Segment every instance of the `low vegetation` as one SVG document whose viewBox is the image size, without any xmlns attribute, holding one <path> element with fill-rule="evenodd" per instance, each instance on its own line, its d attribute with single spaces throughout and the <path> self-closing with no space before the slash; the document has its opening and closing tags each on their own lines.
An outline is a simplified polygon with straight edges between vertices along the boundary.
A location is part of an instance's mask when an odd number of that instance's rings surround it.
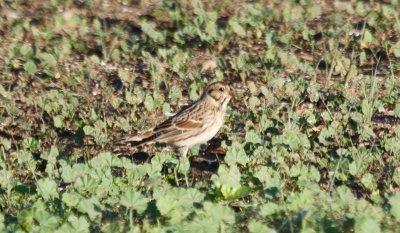
<svg viewBox="0 0 400 233">
<path fill-rule="evenodd" d="M 39 1 L 0 1 L 0 232 L 308 232 L 397 232 L 400 228 L 400 77 L 400 6 L 399 1 L 294 1 L 239 1 L 217 0 L 85 1 L 61 0 Z M 192 148 L 187 159 L 178 157 L 168 148 L 149 146 L 137 148 L 115 144 L 122 136 L 134 134 L 164 119 L 164 113 L 177 111 L 181 106 L 197 99 L 205 86 L 218 79 L 229 83 L 235 90 L 224 125 L 217 137 L 207 144 Z"/>
</svg>

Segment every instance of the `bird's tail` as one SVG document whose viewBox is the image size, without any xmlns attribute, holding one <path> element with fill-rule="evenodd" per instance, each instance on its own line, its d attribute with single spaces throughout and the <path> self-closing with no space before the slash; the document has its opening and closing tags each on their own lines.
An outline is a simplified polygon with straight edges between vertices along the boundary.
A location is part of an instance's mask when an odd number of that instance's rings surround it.
<svg viewBox="0 0 400 233">
<path fill-rule="evenodd" d="M 143 144 L 152 143 L 155 136 L 154 132 L 150 131 L 148 131 L 134 136 L 126 137 L 116 142 L 116 144 L 125 144 L 129 143 L 133 145 L 134 146 L 138 146 Z"/>
</svg>

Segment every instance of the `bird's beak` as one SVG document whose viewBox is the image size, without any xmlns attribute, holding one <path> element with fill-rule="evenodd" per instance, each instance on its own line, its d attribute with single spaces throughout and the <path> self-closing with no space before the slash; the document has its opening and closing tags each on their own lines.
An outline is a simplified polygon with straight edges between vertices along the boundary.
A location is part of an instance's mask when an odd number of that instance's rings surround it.
<svg viewBox="0 0 400 233">
<path fill-rule="evenodd" d="M 235 94 L 234 89 L 231 87 L 229 87 L 229 94 L 231 98 L 233 98 Z"/>
</svg>

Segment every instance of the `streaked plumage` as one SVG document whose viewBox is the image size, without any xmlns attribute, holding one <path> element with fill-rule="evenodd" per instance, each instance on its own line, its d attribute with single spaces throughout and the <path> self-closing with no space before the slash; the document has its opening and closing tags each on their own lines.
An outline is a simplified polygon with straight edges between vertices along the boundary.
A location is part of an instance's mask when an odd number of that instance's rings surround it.
<svg viewBox="0 0 400 233">
<path fill-rule="evenodd" d="M 231 98 L 231 88 L 221 82 L 216 82 L 209 85 L 198 100 L 169 118 L 152 129 L 139 134 L 135 136 L 124 139 L 122 142 L 135 142 L 134 145 L 156 143 L 154 142 L 175 146 L 180 150 L 181 155 L 186 156 L 188 149 L 193 145 L 206 142 L 216 135 L 223 124 L 228 102 Z"/>
</svg>

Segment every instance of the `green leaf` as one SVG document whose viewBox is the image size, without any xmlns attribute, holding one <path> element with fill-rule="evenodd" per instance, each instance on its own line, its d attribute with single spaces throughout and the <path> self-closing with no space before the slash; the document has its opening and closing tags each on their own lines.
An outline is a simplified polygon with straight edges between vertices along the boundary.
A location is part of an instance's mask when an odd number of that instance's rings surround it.
<svg viewBox="0 0 400 233">
<path fill-rule="evenodd" d="M 190 163 L 189 159 L 185 156 L 180 156 L 179 161 L 179 172 L 184 173 L 182 174 L 187 174 L 189 172 L 190 168 Z"/>
<path fill-rule="evenodd" d="M 193 82 L 189 87 L 189 96 L 192 101 L 193 101 L 199 98 L 198 92 L 198 88 L 195 82 Z"/>
<path fill-rule="evenodd" d="M 353 112 L 351 115 L 351 119 L 356 123 L 359 125 L 362 124 L 363 120 L 363 115 L 361 113 L 357 112 Z"/>
<path fill-rule="evenodd" d="M 314 102 L 318 102 L 318 101 L 320 97 L 320 89 L 321 89 L 319 84 L 317 83 L 312 83 L 308 86 L 307 91 L 308 95 L 311 101 Z"/>
<path fill-rule="evenodd" d="M 251 110 L 256 111 L 258 106 L 262 103 L 261 102 L 259 98 L 255 96 L 251 96 L 249 100 L 249 107 Z"/>
<path fill-rule="evenodd" d="M 211 179 L 217 187 L 219 187 L 223 185 L 227 185 L 227 186 L 232 188 L 236 188 L 240 187 L 240 172 L 236 165 L 232 164 L 229 169 L 226 165 L 221 165 L 219 166 L 217 176 L 215 173 L 211 178 Z"/>
<path fill-rule="evenodd" d="M 21 55 L 25 57 L 26 58 L 30 58 L 32 57 L 34 53 L 33 50 L 29 44 L 25 44 L 21 46 L 20 51 Z"/>
<path fill-rule="evenodd" d="M 394 45 L 393 52 L 395 56 L 395 57 L 399 58 L 400 56 L 400 41 L 399 41 Z"/>
<path fill-rule="evenodd" d="M 370 173 L 365 173 L 367 174 L 364 174 L 361 180 L 361 182 L 364 186 L 370 190 L 374 190 L 378 187 L 377 186 L 374 176 Z"/>
<path fill-rule="evenodd" d="M 101 216 L 101 214 L 97 209 L 98 206 L 100 206 L 99 201 L 93 197 L 91 198 L 85 198 L 79 194 L 74 192 L 70 193 L 64 193 L 62 197 L 62 200 L 67 206 L 76 208 L 79 212 L 88 214 L 88 215 L 91 220 L 95 220 Z"/>
<path fill-rule="evenodd" d="M 57 231 L 57 232 L 74 233 L 88 233 L 90 224 L 89 223 L 86 219 L 85 217 L 76 217 L 76 216 L 72 214 L 70 215 L 69 215 L 68 219 Z"/>
<path fill-rule="evenodd" d="M 169 193 L 167 195 L 159 196 L 157 199 L 156 205 L 158 210 L 160 211 L 161 215 L 166 216 L 172 215 L 171 214 L 171 212 L 175 211 L 177 206 L 179 205 L 179 200 L 173 195 Z M 177 213 L 172 213 L 175 214 Z"/>
<path fill-rule="evenodd" d="M 169 103 L 165 102 L 164 102 L 162 106 L 162 111 L 165 115 L 165 113 L 170 113 L 171 111 L 171 107 Z"/>
<path fill-rule="evenodd" d="M 61 171 L 61 178 L 62 178 L 64 182 L 69 183 L 75 182 L 78 178 L 84 176 L 87 172 L 89 169 L 87 165 L 81 163 L 75 164 L 71 167 L 69 164 L 63 163 L 62 162 Z"/>
<path fill-rule="evenodd" d="M 172 101 L 176 101 L 180 99 L 182 96 L 181 88 L 177 86 L 173 86 L 170 91 L 170 96 Z"/>
<path fill-rule="evenodd" d="M 309 170 L 307 176 L 307 181 L 312 181 L 319 182 L 321 178 L 321 175 L 319 171 L 315 166 L 311 165 L 309 165 Z"/>
<path fill-rule="evenodd" d="M 396 154 L 400 154 L 400 143 L 398 143 L 400 140 L 400 134 L 397 133 L 397 135 L 392 137 L 387 138 L 384 140 L 384 144 L 385 150 L 391 153 Z"/>
<path fill-rule="evenodd" d="M 3 213 L 0 213 L 0 231 L 3 231 L 5 227 L 5 226 L 4 222 L 5 218 Z"/>
<path fill-rule="evenodd" d="M 54 231 L 59 225 L 60 219 L 55 215 L 49 212 L 47 206 L 43 201 L 39 200 L 34 203 L 34 204 L 32 208 L 34 211 L 34 216 L 35 220 L 39 223 L 41 232 L 54 232 Z"/>
<path fill-rule="evenodd" d="M 118 71 L 118 76 L 123 82 L 128 84 L 128 85 L 132 83 L 133 83 L 133 82 L 135 78 L 135 74 L 131 74 L 133 73 L 127 71 L 122 68 L 119 68 Z M 131 92 L 125 91 L 129 93 Z"/>
<path fill-rule="evenodd" d="M 295 164 L 290 168 L 289 175 L 291 177 L 297 177 L 301 175 L 302 173 L 306 172 L 306 168 L 303 164 L 297 163 L 299 164 Z"/>
<path fill-rule="evenodd" d="M 248 195 L 251 191 L 249 187 L 240 184 L 240 179 L 241 174 L 240 172 L 235 164 L 232 164 L 229 168 L 221 164 L 218 170 L 218 175 L 212 175 L 211 179 L 218 191 L 219 196 L 224 198 L 233 200 L 234 199 L 241 198 Z"/>
<path fill-rule="evenodd" d="M 263 188 L 265 189 L 272 188 L 279 189 L 285 184 L 277 174 L 272 172 L 270 169 L 265 166 L 262 166 L 260 169 L 255 172 L 254 177 L 255 177 L 263 184 Z"/>
<path fill-rule="evenodd" d="M 149 201 L 148 198 L 144 197 L 141 193 L 132 191 L 126 191 L 120 198 L 120 204 L 128 208 L 130 208 L 135 210 L 140 214 L 142 214 L 146 209 Z"/>
<path fill-rule="evenodd" d="M 43 152 L 40 157 L 41 157 L 41 159 L 49 161 L 46 167 L 46 172 L 48 172 L 49 173 L 54 171 L 53 168 L 55 165 L 57 161 L 57 157 L 59 154 L 59 152 L 56 146 L 52 145 L 50 151 L 48 152 Z"/>
<path fill-rule="evenodd" d="M 27 72 L 28 75 L 32 75 L 36 73 L 37 69 L 37 68 L 34 62 L 30 61 L 29 61 L 24 64 L 24 68 L 25 72 Z"/>
<path fill-rule="evenodd" d="M 12 187 L 17 183 L 11 172 L 5 169 L 1 169 L 0 172 L 0 187 L 4 189 L 2 190 L 7 190 L 7 191 L 11 190 Z"/>
<path fill-rule="evenodd" d="M 72 207 L 76 207 L 82 198 L 82 196 L 80 194 L 73 192 L 69 193 L 63 193 L 62 198 L 62 200 L 67 206 Z"/>
<path fill-rule="evenodd" d="M 277 204 L 270 202 L 271 203 L 267 203 L 261 206 L 260 212 L 261 216 L 265 217 L 270 216 L 278 212 L 279 210 L 279 206 Z"/>
<path fill-rule="evenodd" d="M 178 232 L 187 232 L 206 233 L 216 233 L 220 232 L 219 229 L 220 227 L 218 223 L 213 218 L 209 217 L 207 218 L 200 218 L 202 219 L 196 218 L 190 222 L 184 222 L 183 225 L 179 225 L 177 231 Z"/>
<path fill-rule="evenodd" d="M 53 55 L 48 53 L 45 53 L 41 54 L 41 59 L 43 64 L 47 67 L 53 67 L 57 65 L 57 61 Z"/>
<path fill-rule="evenodd" d="M 330 128 L 322 128 L 322 129 L 319 134 L 318 139 L 320 142 L 321 143 L 326 146 L 329 145 L 331 145 L 333 143 L 334 133 L 333 127 L 328 127 Z"/>
<path fill-rule="evenodd" d="M 76 187 L 78 191 L 82 192 L 97 193 L 100 184 L 99 181 L 99 177 L 97 176 L 93 176 L 93 174 L 86 174 L 76 179 L 75 186 Z"/>
<path fill-rule="evenodd" d="M 348 71 L 350 67 L 351 63 L 350 59 L 344 57 L 340 57 L 342 58 L 338 59 L 334 68 L 334 71 L 343 74 L 341 75 L 345 75 Z"/>
<path fill-rule="evenodd" d="M 209 202 L 205 202 L 203 205 L 204 211 L 206 215 L 212 217 L 213 219 L 221 224 L 222 223 L 225 225 L 231 225 L 235 223 L 235 212 L 230 208 L 229 207 L 216 204 Z"/>
<path fill-rule="evenodd" d="M 97 121 L 99 119 L 97 114 L 95 110 L 93 109 L 91 109 L 90 113 L 89 111 L 89 116 L 90 120 L 95 121 Z"/>
<path fill-rule="evenodd" d="M 2 85 L 1 83 L 0 86 L 0 95 L 8 99 L 11 99 L 13 95 L 12 94 L 11 92 L 5 90 L 5 89 Z"/>
<path fill-rule="evenodd" d="M 146 109 L 146 110 L 150 111 L 154 109 L 155 107 L 154 99 L 153 99 L 152 95 L 148 94 L 147 94 L 144 101 L 144 105 Z"/>
<path fill-rule="evenodd" d="M 251 94 L 251 95 L 255 96 L 253 95 L 257 95 L 257 93 L 258 89 L 255 83 L 251 81 L 251 82 L 248 83 L 248 88 Z"/>
<path fill-rule="evenodd" d="M 244 165 L 248 162 L 248 158 L 244 149 L 243 146 L 238 143 L 235 142 L 228 150 L 224 159 L 227 164 L 229 165 L 233 165 L 237 163 L 243 165 Z"/>
<path fill-rule="evenodd" d="M 99 201 L 94 198 L 96 197 L 91 197 L 93 198 L 83 198 L 81 199 L 76 207 L 79 212 L 88 214 L 90 220 L 95 221 L 93 220 L 99 219 L 100 215 L 101 217 L 101 212 L 97 210 L 98 202 Z"/>
<path fill-rule="evenodd" d="M 354 176 L 358 176 L 356 175 L 361 171 L 363 163 L 363 161 L 357 160 L 352 162 L 349 165 L 349 173 Z"/>
<path fill-rule="evenodd" d="M 50 200 L 56 198 L 58 198 L 58 194 L 57 189 L 58 188 L 57 183 L 53 180 L 49 178 L 45 178 L 38 180 L 37 184 L 38 188 L 38 191 L 42 196 L 45 200 Z"/>
<path fill-rule="evenodd" d="M 394 216 L 397 222 L 400 222 L 400 194 L 398 191 L 395 195 L 389 198 L 390 209 L 390 213 Z"/>
<path fill-rule="evenodd" d="M 29 167 L 31 169 L 36 167 L 36 162 L 33 158 L 33 157 L 32 153 L 26 150 L 20 150 L 18 154 L 18 162 L 19 164 L 23 164 L 26 163 Z"/>
<path fill-rule="evenodd" d="M 40 144 L 40 140 L 35 139 L 35 138 L 30 137 L 25 139 L 24 139 L 22 143 L 24 148 L 26 149 L 33 150 L 37 150 L 39 148 Z"/>
<path fill-rule="evenodd" d="M 287 125 L 283 131 L 283 134 L 277 137 L 273 138 L 272 143 L 274 144 L 272 145 L 281 144 L 287 145 L 294 151 L 306 150 L 306 149 L 310 148 L 310 142 L 308 138 L 305 134 L 300 131 L 298 127 Z M 323 132 L 321 132 L 320 137 L 322 133 Z"/>
<path fill-rule="evenodd" d="M 370 232 L 379 233 L 381 232 L 380 223 L 376 221 L 377 220 L 371 217 L 361 216 L 363 217 L 358 218 L 355 223 L 355 233 L 361 233 Z"/>
<path fill-rule="evenodd" d="M 376 136 L 372 128 L 367 126 L 365 126 L 360 129 L 360 137 L 365 140 L 368 140 L 372 138 L 375 138 Z"/>
<path fill-rule="evenodd" d="M 96 135 L 96 131 L 94 127 L 87 125 L 86 124 L 83 128 L 83 130 L 86 136 L 87 135 L 92 136 Z"/>
<path fill-rule="evenodd" d="M 129 119 L 127 118 L 121 118 L 119 123 L 120 127 L 124 132 L 128 132 L 131 127 L 130 128 Z"/>
<path fill-rule="evenodd" d="M 368 45 L 376 40 L 376 38 L 372 33 L 370 30 L 366 29 L 364 33 L 364 35 L 363 42 L 367 44 L 365 45 Z"/>
<path fill-rule="evenodd" d="M 393 181 L 398 185 L 400 185 L 400 167 L 396 167 L 393 173 Z"/>
<path fill-rule="evenodd" d="M 254 130 L 252 129 L 246 132 L 245 140 L 246 142 L 250 142 L 254 144 L 261 144 L 262 142 L 260 135 Z"/>
<path fill-rule="evenodd" d="M 162 188 L 154 191 L 154 195 L 153 195 L 156 200 L 156 204 L 157 208 L 163 216 L 170 218 L 170 222 L 178 223 L 189 215 L 194 211 L 193 207 L 194 203 L 199 203 L 204 200 L 204 194 L 197 190 L 193 188 L 187 188 L 189 189 L 181 188 Z"/>
<path fill-rule="evenodd" d="M 250 233 L 276 233 L 276 231 L 275 230 L 268 227 L 260 222 L 259 222 L 255 220 L 251 220 L 248 225 L 248 230 L 249 228 Z"/>
<path fill-rule="evenodd" d="M 34 214 L 34 210 L 31 208 L 27 209 L 25 209 L 20 212 L 17 217 L 19 224 L 27 231 L 32 231 L 33 228 L 35 223 Z"/>
<path fill-rule="evenodd" d="M 310 14 L 307 16 L 311 19 L 317 17 L 321 14 L 321 6 L 317 4 L 313 4 L 315 5 L 311 5 L 307 10 L 308 14 Z"/>
<path fill-rule="evenodd" d="M 56 115 L 58 116 L 53 117 L 54 126 L 57 128 L 61 128 L 63 125 L 63 117 L 60 115 Z"/>
<path fill-rule="evenodd" d="M 400 103 L 396 103 L 394 110 L 394 115 L 398 118 L 400 118 Z"/>
<path fill-rule="evenodd" d="M 165 42 L 165 38 L 163 34 L 155 30 L 152 25 L 146 22 L 142 22 L 144 23 L 141 23 L 141 28 L 143 32 L 156 42 L 159 43 L 163 43 Z"/>
<path fill-rule="evenodd" d="M 102 169 L 106 168 L 107 169 L 111 167 L 118 167 L 122 166 L 121 160 L 115 155 L 110 152 L 102 152 L 95 157 L 90 160 L 88 164 L 92 167 L 98 169 Z"/>
<path fill-rule="evenodd" d="M 229 20 L 229 24 L 232 29 L 238 36 L 242 37 L 246 36 L 246 32 L 245 30 L 239 23 L 235 17 L 233 17 Z"/>
<path fill-rule="evenodd" d="M 267 31 L 265 37 L 265 43 L 268 48 L 270 48 L 274 46 L 276 41 L 276 38 L 277 36 L 275 31 Z"/>
<path fill-rule="evenodd" d="M 362 102 L 361 107 L 362 107 L 362 111 L 365 116 L 369 118 L 372 116 L 373 106 L 373 104 L 369 101 L 366 99 L 365 98 Z"/>
<path fill-rule="evenodd" d="M 346 186 L 339 186 L 336 190 L 336 194 L 338 202 L 340 205 L 345 206 L 351 205 L 356 199 L 351 190 Z"/>
<path fill-rule="evenodd" d="M 125 229 L 125 224 L 121 224 L 120 222 L 111 220 L 111 221 L 106 222 L 102 222 L 101 227 L 101 232 L 104 233 L 119 233 L 123 232 L 132 233 L 141 233 L 140 229 L 141 229 L 139 225 L 133 226 L 132 224 L 129 228 L 129 230 Z"/>
</svg>

